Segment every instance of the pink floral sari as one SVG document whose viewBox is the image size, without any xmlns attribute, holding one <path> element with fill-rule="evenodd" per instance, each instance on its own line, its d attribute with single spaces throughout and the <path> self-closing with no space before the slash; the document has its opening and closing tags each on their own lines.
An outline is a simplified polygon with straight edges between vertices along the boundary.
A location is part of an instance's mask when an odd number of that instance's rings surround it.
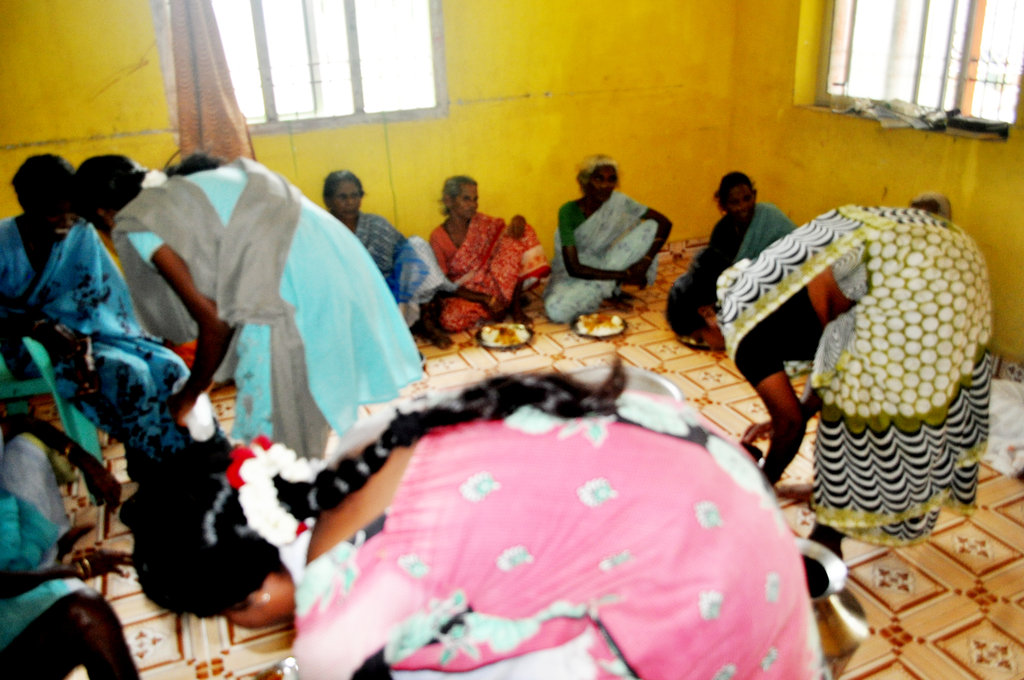
<svg viewBox="0 0 1024 680">
<path fill-rule="evenodd" d="M 506 224 L 503 219 L 477 213 L 470 223 L 465 241 L 457 248 L 442 226 L 435 229 L 429 240 L 444 274 L 456 285 L 485 295 L 497 297 L 506 309 L 512 304 L 517 284 L 522 281 L 524 290 L 548 273 L 549 267 L 535 231 L 528 224 L 521 238 L 515 239 L 506 234 Z M 456 332 L 466 330 L 491 316 L 485 305 L 456 297 L 449 297 L 442 301 L 441 324 L 447 331 Z"/>
<path fill-rule="evenodd" d="M 364 542 L 342 542 L 310 563 L 298 587 L 295 652 L 305 680 L 348 677 L 370 657 L 382 658 L 392 672 L 429 670 L 486 677 L 545 651 L 570 649 L 577 672 L 499 676 L 609 679 L 618 677 L 795 680 L 821 678 L 820 653 L 802 562 L 792 535 L 763 477 L 745 452 L 707 428 L 694 410 L 680 404 L 628 392 L 619 398 L 619 416 L 644 427 L 607 416 L 562 420 L 526 406 L 502 421 L 475 422 L 437 430 L 420 440 L 392 502 L 382 531 Z"/>
</svg>

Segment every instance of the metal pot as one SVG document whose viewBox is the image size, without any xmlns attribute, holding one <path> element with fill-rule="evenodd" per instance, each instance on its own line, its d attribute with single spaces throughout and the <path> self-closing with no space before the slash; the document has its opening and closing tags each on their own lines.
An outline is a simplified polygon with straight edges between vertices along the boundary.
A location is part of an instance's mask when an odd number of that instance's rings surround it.
<svg viewBox="0 0 1024 680">
<path fill-rule="evenodd" d="M 855 651 L 868 635 L 869 629 L 865 613 L 857 598 L 847 587 L 848 568 L 839 556 L 821 544 L 810 540 L 797 538 L 798 546 L 803 557 L 813 609 L 825 658 L 834 679 L 838 677 Z"/>
<path fill-rule="evenodd" d="M 648 370 L 626 365 L 623 366 L 626 379 L 626 389 L 646 392 L 657 395 L 669 397 L 677 401 L 685 401 L 685 396 L 677 385 L 664 376 Z M 602 365 L 586 367 L 576 370 L 569 374 L 571 378 L 591 386 L 597 386 L 606 380 L 611 373 L 612 367 Z"/>
<path fill-rule="evenodd" d="M 256 680 L 299 680 L 298 665 L 293 657 L 288 657 L 270 667 L 256 676 Z"/>
</svg>

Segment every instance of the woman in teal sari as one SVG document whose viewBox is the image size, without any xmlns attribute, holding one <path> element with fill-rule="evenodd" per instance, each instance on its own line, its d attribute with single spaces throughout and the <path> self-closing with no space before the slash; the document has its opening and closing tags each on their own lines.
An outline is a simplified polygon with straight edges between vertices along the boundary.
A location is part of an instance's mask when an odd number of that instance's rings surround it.
<svg viewBox="0 0 1024 680">
<path fill-rule="evenodd" d="M 54 465 L 78 465 L 91 492 L 111 509 L 120 502 L 121 486 L 109 470 L 48 423 L 23 417 L 7 417 L 0 421 L 0 664 L 6 676 L 61 680 L 77 666 L 84 665 L 91 679 L 129 680 L 138 677 L 119 619 L 104 597 L 84 583 L 112 572 L 122 573 L 121 565 L 130 564 L 130 554 L 100 550 L 74 560 L 62 560 L 81 534 L 70 526 Z M 65 451 L 66 459 L 56 454 L 52 463 L 45 448 Z"/>
<path fill-rule="evenodd" d="M 721 179 L 715 198 L 723 216 L 713 229 L 708 247 L 717 251 L 729 262 L 734 263 L 744 259 L 753 259 L 770 245 L 796 228 L 793 222 L 779 209 L 771 203 L 757 201 L 757 192 L 748 176 L 740 172 L 730 172 Z"/>
<path fill-rule="evenodd" d="M 716 284 L 718 277 L 731 265 L 745 259 L 754 259 L 770 245 L 796 228 L 793 222 L 772 203 L 757 202 L 757 192 L 750 178 L 742 172 L 731 172 L 722 177 L 715 199 L 723 215 L 713 228 L 708 246 L 695 255 L 688 271 L 678 278 L 670 291 L 666 314 L 671 326 L 683 342 L 695 348 L 707 349 L 708 345 L 703 339 L 704 323 L 714 327 L 717 303 Z"/>
<path fill-rule="evenodd" d="M 643 288 L 653 283 L 657 273 L 656 255 L 668 237 L 672 224 L 665 216 L 617 191 L 618 167 L 616 160 L 604 155 L 596 155 L 583 160 L 577 177 L 583 196 L 562 206 L 559 212 L 559 225 L 555 240 L 555 253 L 550 276 L 544 295 L 545 312 L 552 321 L 566 324 L 578 315 L 596 311 L 604 300 L 622 295 L 621 286 L 625 284 Z"/>
<path fill-rule="evenodd" d="M 407 385 L 422 377 L 420 355 L 379 269 L 351 231 L 338 228 L 338 221 L 306 198 L 282 176 L 249 159 L 160 180 L 124 156 L 98 156 L 84 162 L 76 174 L 82 209 L 99 219 L 117 220 L 113 233 L 140 319 L 175 341 L 198 337 L 196 360 L 185 386 L 170 399 L 171 410 L 180 423 L 216 375 L 234 375 L 237 394 L 232 436 L 246 441 L 259 434 L 271 435 L 307 457 L 322 457 L 330 429 L 342 434 L 356 421 L 360 405 L 390 401 Z"/>
</svg>

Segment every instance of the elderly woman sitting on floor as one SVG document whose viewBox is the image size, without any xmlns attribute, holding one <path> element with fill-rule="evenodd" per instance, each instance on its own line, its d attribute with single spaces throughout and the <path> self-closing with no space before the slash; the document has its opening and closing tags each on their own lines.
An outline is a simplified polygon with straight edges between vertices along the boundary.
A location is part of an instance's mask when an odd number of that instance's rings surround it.
<svg viewBox="0 0 1024 680">
<path fill-rule="evenodd" d="M 613 158 L 596 154 L 584 160 L 576 177 L 584 196 L 561 206 L 551 275 L 544 293 L 545 312 L 552 321 L 566 324 L 578 315 L 596 311 L 604 300 L 622 294 L 622 284 L 634 284 L 642 288 L 653 283 L 657 273 L 656 255 L 668 237 L 672 224 L 664 215 L 635 201 L 618 190 L 618 164 Z"/>
<path fill-rule="evenodd" d="M 482 322 L 501 319 L 508 313 L 517 321 L 527 323 L 530 319 L 521 308 L 521 295 L 550 271 L 534 229 L 520 215 L 514 216 L 507 227 L 504 220 L 478 212 L 478 184 L 469 176 L 452 176 L 445 181 L 442 193 L 443 212 L 447 216 L 444 222 L 431 233 L 430 242 L 441 268 L 457 288 L 451 295 L 441 300 L 440 324 L 445 330 L 453 332 L 465 331 Z"/>
<path fill-rule="evenodd" d="M 415 236 L 406 237 L 382 216 L 361 211 L 362 198 L 365 194 L 361 180 L 352 171 L 341 170 L 330 173 L 324 180 L 323 200 L 330 213 L 351 230 L 367 250 L 382 273 L 407 323 L 416 331 L 441 348 L 451 346 L 451 340 L 439 325 L 439 293 L 452 291 L 456 288 L 445 276 L 430 245 L 421 237 Z"/>
</svg>

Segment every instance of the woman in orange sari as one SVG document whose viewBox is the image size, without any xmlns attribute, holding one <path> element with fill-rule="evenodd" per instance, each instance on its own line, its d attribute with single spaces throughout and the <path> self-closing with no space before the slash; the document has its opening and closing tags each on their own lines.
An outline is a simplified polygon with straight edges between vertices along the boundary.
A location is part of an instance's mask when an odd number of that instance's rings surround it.
<svg viewBox="0 0 1024 680">
<path fill-rule="evenodd" d="M 453 176 L 445 181 L 441 198 L 447 220 L 432 232 L 430 242 L 442 270 L 457 287 L 455 292 L 441 301 L 439 324 L 449 332 L 465 331 L 483 321 L 503 319 L 509 313 L 517 322 L 528 323 L 530 319 L 520 307 L 521 294 L 537 283 L 550 269 L 536 234 L 521 215 L 515 215 L 507 226 L 504 220 L 477 212 L 478 190 L 476 181 L 466 176 Z"/>
</svg>

